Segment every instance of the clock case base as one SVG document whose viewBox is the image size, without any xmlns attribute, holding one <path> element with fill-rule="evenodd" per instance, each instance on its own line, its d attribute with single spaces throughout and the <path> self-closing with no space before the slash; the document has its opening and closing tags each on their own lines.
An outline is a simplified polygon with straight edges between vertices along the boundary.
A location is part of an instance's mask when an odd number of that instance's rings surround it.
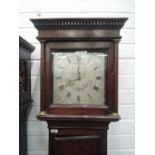
<svg viewBox="0 0 155 155">
<path fill-rule="evenodd" d="M 104 116 L 95 116 L 97 117 L 91 116 L 71 116 L 55 115 L 41 114 L 43 115 L 38 115 L 38 119 L 42 120 L 46 120 L 48 124 L 49 134 L 49 155 L 84 155 L 107 155 L 107 135 L 109 123 L 112 121 L 117 121 L 121 118 L 116 114 Z"/>
</svg>

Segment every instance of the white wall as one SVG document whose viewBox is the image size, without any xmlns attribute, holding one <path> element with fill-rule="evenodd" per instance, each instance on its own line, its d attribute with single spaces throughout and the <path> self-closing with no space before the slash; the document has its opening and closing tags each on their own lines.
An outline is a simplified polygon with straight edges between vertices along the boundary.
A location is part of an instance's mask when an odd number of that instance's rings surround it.
<svg viewBox="0 0 155 155">
<path fill-rule="evenodd" d="M 19 15 L 20 23 L 20 35 L 35 46 L 36 48 L 32 55 L 32 61 L 28 63 L 32 65 L 31 71 L 32 87 L 32 97 L 34 101 L 31 109 L 28 115 L 28 136 L 28 155 L 47 155 L 48 145 L 48 134 L 47 125 L 45 122 L 41 122 L 36 119 L 36 116 L 39 111 L 40 97 L 40 47 L 39 43 L 36 39 L 37 31 L 29 20 L 30 18 L 47 17 L 128 17 L 129 19 L 121 31 L 122 39 L 120 43 L 119 50 L 119 112 L 122 118 L 120 122 L 110 124 L 109 134 L 108 139 L 108 155 L 134 155 L 134 107 L 135 109 L 134 102 L 134 65 L 135 61 L 134 54 L 134 47 L 135 43 L 134 38 L 135 23 L 134 16 L 134 0 L 73 0 L 20 0 L 20 11 Z"/>
</svg>

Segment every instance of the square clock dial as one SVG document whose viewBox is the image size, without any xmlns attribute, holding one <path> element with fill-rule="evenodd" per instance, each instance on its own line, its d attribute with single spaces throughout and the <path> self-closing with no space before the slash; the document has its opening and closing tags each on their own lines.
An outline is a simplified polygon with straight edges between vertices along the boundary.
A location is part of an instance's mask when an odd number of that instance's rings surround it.
<svg viewBox="0 0 155 155">
<path fill-rule="evenodd" d="M 105 51 L 99 52 L 77 51 L 68 52 L 64 52 L 58 51 L 60 52 L 52 52 L 51 56 L 53 57 L 53 62 L 52 66 L 53 74 L 52 80 L 53 78 L 53 104 L 80 104 L 101 105 L 105 105 L 106 98 L 105 97 L 106 90 L 105 88 L 107 64 L 107 54 Z"/>
</svg>

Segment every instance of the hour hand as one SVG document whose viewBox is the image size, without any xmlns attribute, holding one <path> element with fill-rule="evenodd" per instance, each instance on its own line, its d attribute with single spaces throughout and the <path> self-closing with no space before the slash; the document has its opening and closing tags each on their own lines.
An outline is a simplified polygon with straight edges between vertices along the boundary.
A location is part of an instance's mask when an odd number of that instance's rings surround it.
<svg viewBox="0 0 155 155">
<path fill-rule="evenodd" d="M 77 60 L 77 80 L 80 80 L 81 79 L 80 72 L 80 63 L 79 63 L 81 59 L 78 55 Z"/>
</svg>

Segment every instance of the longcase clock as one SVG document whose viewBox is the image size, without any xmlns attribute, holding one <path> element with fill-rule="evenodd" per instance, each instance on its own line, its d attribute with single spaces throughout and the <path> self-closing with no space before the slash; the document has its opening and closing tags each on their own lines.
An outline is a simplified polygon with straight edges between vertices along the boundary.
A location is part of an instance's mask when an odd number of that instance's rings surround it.
<svg viewBox="0 0 155 155">
<path fill-rule="evenodd" d="M 27 116 L 28 110 L 30 107 L 32 103 L 31 94 L 31 86 L 30 73 L 31 71 L 29 66 L 28 68 L 28 63 L 31 59 L 31 55 L 35 48 L 35 47 L 23 38 L 20 35 L 19 37 L 19 153 L 20 155 L 23 154 L 27 155 L 27 138 L 25 138 L 25 135 L 27 135 Z M 24 152 L 26 153 L 23 153 Z"/>
<path fill-rule="evenodd" d="M 118 113 L 118 45 L 121 38 L 120 31 L 127 19 L 123 18 L 73 18 L 69 19 L 62 18 L 64 19 L 31 19 L 31 20 L 38 31 L 38 37 L 37 37 L 41 44 L 41 97 L 40 112 L 37 117 L 38 119 L 46 121 L 48 123 L 49 133 L 49 155 L 107 155 L 107 132 L 109 123 L 113 121 L 117 121 L 121 118 Z"/>
</svg>

